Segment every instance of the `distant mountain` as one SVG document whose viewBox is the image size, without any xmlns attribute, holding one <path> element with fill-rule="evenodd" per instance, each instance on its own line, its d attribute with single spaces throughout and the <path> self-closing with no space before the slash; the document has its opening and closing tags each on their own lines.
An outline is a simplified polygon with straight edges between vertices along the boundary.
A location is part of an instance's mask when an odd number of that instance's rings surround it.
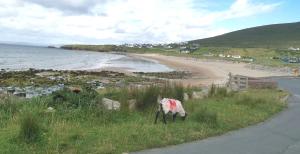
<svg viewBox="0 0 300 154">
<path fill-rule="evenodd" d="M 201 45 L 199 46 L 220 47 L 241 47 L 250 48 L 254 47 L 271 48 L 281 48 L 296 47 L 300 47 L 300 22 L 295 23 L 278 24 L 262 26 L 251 28 L 240 30 L 217 36 L 209 38 L 190 41 L 188 42 Z"/>
</svg>

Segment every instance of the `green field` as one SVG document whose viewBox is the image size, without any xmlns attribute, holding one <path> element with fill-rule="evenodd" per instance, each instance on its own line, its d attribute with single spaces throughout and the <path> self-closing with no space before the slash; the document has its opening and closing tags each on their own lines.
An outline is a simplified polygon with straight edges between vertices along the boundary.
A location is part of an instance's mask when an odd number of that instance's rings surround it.
<svg viewBox="0 0 300 154">
<path fill-rule="evenodd" d="M 188 115 L 186 121 L 181 121 L 179 117 L 174 124 L 170 118 L 165 126 L 160 120 L 157 125 L 153 124 L 155 113 L 157 107 L 155 101 L 158 94 L 177 98 L 181 100 L 183 91 L 188 91 L 179 86 L 171 88 L 170 92 L 166 94 L 164 88 L 152 87 L 140 90 L 110 90 L 98 93 L 91 91 L 82 91 L 79 95 L 66 90 L 61 91 L 46 97 L 35 98 L 27 100 L 11 97 L 2 96 L 0 100 L 0 153 L 118 153 L 134 151 L 151 148 L 183 143 L 189 141 L 201 139 L 222 134 L 231 130 L 242 128 L 265 120 L 284 109 L 286 105 L 279 100 L 288 94 L 278 90 L 265 89 L 267 90 L 252 90 L 241 92 L 229 92 L 224 89 L 219 89 L 210 92 L 209 97 L 199 100 L 195 99 L 187 101 L 183 103 Z M 106 110 L 99 104 L 103 96 L 117 99 L 121 101 L 122 106 L 120 111 L 110 111 Z M 126 107 L 127 100 L 133 98 L 137 98 L 137 109 L 129 111 Z M 55 108 L 55 112 L 48 112 L 46 108 L 51 107 Z M 64 99 L 53 99 L 60 94 Z"/>
<path fill-rule="evenodd" d="M 232 32 L 218 36 L 202 39 L 197 40 L 189 41 L 189 43 L 195 43 L 205 47 L 219 47 L 242 48 L 268 48 L 272 49 L 277 48 L 282 49 L 286 49 L 290 47 L 300 47 L 300 21 L 295 23 L 278 24 L 262 26 L 245 29 Z"/>
</svg>

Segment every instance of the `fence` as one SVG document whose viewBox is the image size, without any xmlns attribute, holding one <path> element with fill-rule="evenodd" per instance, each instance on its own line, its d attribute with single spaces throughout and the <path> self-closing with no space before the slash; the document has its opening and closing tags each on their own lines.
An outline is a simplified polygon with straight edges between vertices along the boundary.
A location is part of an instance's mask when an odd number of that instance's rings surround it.
<svg viewBox="0 0 300 154">
<path fill-rule="evenodd" d="M 228 85 L 231 89 L 241 90 L 251 88 L 259 89 L 268 88 L 277 88 L 278 85 L 277 82 L 269 79 L 256 78 L 239 75 L 235 75 L 229 74 L 229 78 Z"/>
</svg>

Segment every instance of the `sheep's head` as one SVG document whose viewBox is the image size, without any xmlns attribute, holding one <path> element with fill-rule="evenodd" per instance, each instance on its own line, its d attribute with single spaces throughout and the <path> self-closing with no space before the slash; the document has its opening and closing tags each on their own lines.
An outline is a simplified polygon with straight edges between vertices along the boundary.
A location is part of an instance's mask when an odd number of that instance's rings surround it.
<svg viewBox="0 0 300 154">
<path fill-rule="evenodd" d="M 181 117 L 183 121 L 185 120 L 188 114 L 185 112 L 185 115 Z"/>
</svg>

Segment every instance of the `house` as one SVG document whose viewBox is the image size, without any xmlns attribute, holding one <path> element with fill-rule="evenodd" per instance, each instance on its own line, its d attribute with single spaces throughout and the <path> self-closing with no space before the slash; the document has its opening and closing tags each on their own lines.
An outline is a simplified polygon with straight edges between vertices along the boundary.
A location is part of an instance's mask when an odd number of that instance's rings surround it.
<svg viewBox="0 0 300 154">
<path fill-rule="evenodd" d="M 243 61 L 248 62 L 253 62 L 255 60 L 252 58 L 243 58 Z"/>
<path fill-rule="evenodd" d="M 239 59 L 242 57 L 239 55 L 233 55 L 232 58 Z"/>
<path fill-rule="evenodd" d="M 219 57 L 223 58 L 227 57 L 223 54 L 219 54 Z"/>
<path fill-rule="evenodd" d="M 291 59 L 290 57 L 288 62 L 291 63 L 300 63 L 299 58 L 295 57 L 291 57 Z"/>
<path fill-rule="evenodd" d="M 204 54 L 203 55 L 203 56 L 210 57 L 216 56 L 214 54 L 210 53 L 206 53 Z"/>
<path fill-rule="evenodd" d="M 297 48 L 291 47 L 289 48 L 288 49 L 288 50 L 295 51 L 300 51 L 300 48 Z"/>
<path fill-rule="evenodd" d="M 182 50 L 184 51 L 180 51 L 180 53 L 184 53 L 187 54 L 192 53 L 188 50 Z"/>
<path fill-rule="evenodd" d="M 282 61 L 288 63 L 300 63 L 300 57 L 285 57 L 281 58 Z"/>
<path fill-rule="evenodd" d="M 185 46 L 181 46 L 183 47 L 180 47 L 180 53 L 185 53 L 186 54 L 191 53 L 190 49 Z"/>
</svg>

